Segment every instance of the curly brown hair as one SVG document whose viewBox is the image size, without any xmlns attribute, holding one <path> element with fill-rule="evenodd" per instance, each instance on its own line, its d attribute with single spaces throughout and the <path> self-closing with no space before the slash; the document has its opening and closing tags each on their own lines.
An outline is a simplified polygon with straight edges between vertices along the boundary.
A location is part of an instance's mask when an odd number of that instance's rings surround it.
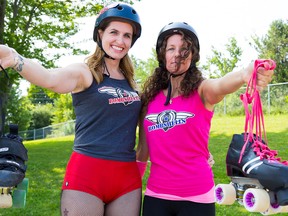
<svg viewBox="0 0 288 216">
<path fill-rule="evenodd" d="M 173 34 L 170 34 L 164 39 L 157 56 L 157 59 L 159 63 L 159 67 L 155 68 L 154 72 L 152 74 L 146 81 L 143 86 L 143 91 L 141 95 L 142 104 L 144 109 L 150 101 L 154 99 L 157 94 L 162 90 L 168 88 L 169 81 L 170 77 L 170 73 L 166 70 L 166 62 L 165 57 L 167 42 L 168 38 L 172 36 Z M 194 45 L 196 44 L 193 39 L 187 36 L 182 32 L 173 33 L 182 35 L 182 40 L 186 45 L 187 43 L 188 51 L 182 55 L 181 60 L 186 59 L 192 51 L 192 56 L 191 63 L 189 68 L 186 72 L 184 77 L 180 84 L 180 88 L 186 98 L 194 91 L 197 90 L 200 84 L 204 79 L 201 71 L 197 68 L 196 63 L 200 60 L 200 56 L 198 48 Z"/>
</svg>

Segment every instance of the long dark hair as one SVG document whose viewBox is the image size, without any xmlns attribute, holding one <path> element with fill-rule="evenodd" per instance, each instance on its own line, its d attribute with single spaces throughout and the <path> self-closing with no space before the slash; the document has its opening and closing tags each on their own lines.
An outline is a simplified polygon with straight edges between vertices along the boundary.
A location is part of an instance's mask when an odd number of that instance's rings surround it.
<svg viewBox="0 0 288 216">
<path fill-rule="evenodd" d="M 158 93 L 162 90 L 166 89 L 168 87 L 170 75 L 166 68 L 166 62 L 165 57 L 167 42 L 168 38 L 176 33 L 167 36 L 164 40 L 160 48 L 158 53 L 157 58 L 159 65 L 152 74 L 143 85 L 143 90 L 141 96 L 142 103 L 144 109 L 150 101 L 153 100 Z M 180 31 L 175 34 L 182 35 L 182 41 L 188 45 L 188 51 L 182 55 L 182 60 L 187 58 L 192 51 L 192 57 L 189 69 L 187 71 L 184 76 L 184 79 L 181 81 L 180 86 L 182 92 L 185 97 L 188 97 L 193 91 L 197 90 L 200 84 L 204 79 L 204 78 L 200 70 L 197 68 L 196 63 L 200 60 L 200 56 L 199 51 L 195 44 L 196 44 L 193 39 L 184 34 L 184 33 Z"/>
</svg>

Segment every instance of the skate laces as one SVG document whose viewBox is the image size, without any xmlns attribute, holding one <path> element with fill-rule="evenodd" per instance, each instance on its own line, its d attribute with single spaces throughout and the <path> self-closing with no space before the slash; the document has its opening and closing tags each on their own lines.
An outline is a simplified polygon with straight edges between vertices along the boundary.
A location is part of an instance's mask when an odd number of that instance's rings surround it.
<svg viewBox="0 0 288 216">
<path fill-rule="evenodd" d="M 266 159 L 273 161 L 277 161 L 283 163 L 283 164 L 288 165 L 288 161 L 283 161 L 281 162 L 281 158 L 276 158 L 277 154 L 277 151 L 269 149 L 264 124 L 264 117 L 262 108 L 262 104 L 260 94 L 256 87 L 257 81 L 257 71 L 259 67 L 263 67 L 267 70 L 271 70 L 275 69 L 276 65 L 273 60 L 266 60 L 258 59 L 260 60 L 255 60 L 254 65 L 254 69 L 251 77 L 247 85 L 245 93 L 241 94 L 240 98 L 244 107 L 246 119 L 245 117 L 245 128 L 244 126 L 245 133 L 244 138 L 245 142 L 242 148 L 238 162 L 240 163 L 247 145 L 249 142 L 253 143 L 252 146 L 254 152 L 259 156 L 261 160 Z M 263 136 L 266 143 L 263 143 Z"/>
<path fill-rule="evenodd" d="M 265 144 L 256 140 L 252 145 L 253 150 L 256 154 L 256 155 L 260 157 L 260 160 L 266 159 L 272 161 L 277 161 L 286 165 L 288 165 L 288 161 L 282 161 L 280 157 L 276 158 L 276 157 L 278 153 L 276 150 L 272 150 Z"/>
</svg>

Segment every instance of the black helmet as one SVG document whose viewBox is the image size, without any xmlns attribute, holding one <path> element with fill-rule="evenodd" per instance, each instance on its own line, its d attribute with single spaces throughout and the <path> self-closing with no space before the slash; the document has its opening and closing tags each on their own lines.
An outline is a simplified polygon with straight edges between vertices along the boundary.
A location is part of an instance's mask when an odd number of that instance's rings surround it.
<svg viewBox="0 0 288 216">
<path fill-rule="evenodd" d="M 185 22 L 172 22 L 162 28 L 158 36 L 157 42 L 156 45 L 156 51 L 158 55 L 162 44 L 164 39 L 166 36 L 178 31 L 182 31 L 185 34 L 191 37 L 192 40 L 196 42 L 196 46 L 200 52 L 200 47 L 198 37 L 196 32 L 193 27 L 189 25 Z"/>
<path fill-rule="evenodd" d="M 131 46 L 132 47 L 136 40 L 140 37 L 141 33 L 141 28 L 140 19 L 138 14 L 130 5 L 123 3 L 113 3 L 105 7 L 100 11 L 99 15 L 96 19 L 93 37 L 93 40 L 101 47 L 102 47 L 100 39 L 99 40 L 98 30 L 102 25 L 104 22 L 114 18 L 122 20 L 127 21 L 135 26 L 135 28 L 133 28 L 133 36 Z"/>
</svg>

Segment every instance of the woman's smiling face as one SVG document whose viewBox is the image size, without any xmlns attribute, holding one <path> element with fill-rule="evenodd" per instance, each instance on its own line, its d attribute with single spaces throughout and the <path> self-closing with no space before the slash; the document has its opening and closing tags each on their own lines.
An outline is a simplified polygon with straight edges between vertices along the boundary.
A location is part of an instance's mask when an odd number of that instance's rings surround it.
<svg viewBox="0 0 288 216">
<path fill-rule="evenodd" d="M 106 53 L 110 56 L 115 59 L 122 59 L 128 52 L 131 46 L 133 33 L 133 29 L 131 25 L 129 23 L 118 21 L 111 21 L 107 27 L 104 31 L 100 30 L 99 29 L 99 34 L 102 41 L 102 46 Z"/>
</svg>

